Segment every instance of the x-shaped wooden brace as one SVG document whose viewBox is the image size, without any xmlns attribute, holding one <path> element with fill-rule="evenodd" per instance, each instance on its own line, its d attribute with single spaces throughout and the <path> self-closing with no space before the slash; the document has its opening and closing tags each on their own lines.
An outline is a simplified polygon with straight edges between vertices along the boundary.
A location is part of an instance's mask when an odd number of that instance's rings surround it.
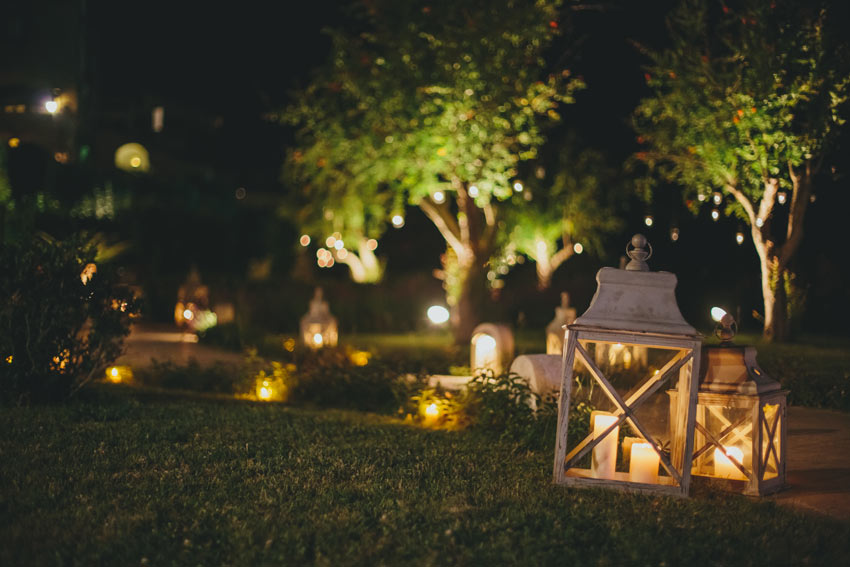
<svg viewBox="0 0 850 567">
<path fill-rule="evenodd" d="M 692 351 L 680 350 L 669 362 L 652 377 L 645 382 L 625 400 L 619 394 L 596 365 L 582 345 L 576 342 L 576 354 L 591 374 L 600 384 L 604 392 L 618 408 L 613 415 L 619 419 L 607 428 L 602 434 L 595 438 L 592 432 L 568 454 L 565 460 L 565 469 L 568 469 L 590 451 L 606 436 L 623 422 L 627 421 L 631 427 L 638 431 L 645 441 L 649 443 L 658 455 L 663 466 L 676 482 L 681 485 L 682 479 L 681 475 L 672 464 L 666 454 L 661 451 L 654 441 L 651 436 L 634 416 L 634 410 L 644 402 L 666 382 L 668 378 L 681 369 L 692 357 Z"/>
</svg>

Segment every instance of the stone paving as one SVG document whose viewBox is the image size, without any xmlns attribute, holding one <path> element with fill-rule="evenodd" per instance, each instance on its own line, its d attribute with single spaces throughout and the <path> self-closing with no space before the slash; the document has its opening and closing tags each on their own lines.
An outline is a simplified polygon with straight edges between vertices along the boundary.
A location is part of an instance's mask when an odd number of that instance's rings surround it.
<svg viewBox="0 0 850 567">
<path fill-rule="evenodd" d="M 850 414 L 800 407 L 788 407 L 787 488 L 769 498 L 782 505 L 791 505 L 850 522 Z M 152 359 L 186 365 L 193 358 L 204 367 L 218 363 L 236 365 L 242 364 L 243 355 L 199 344 L 194 334 L 181 332 L 173 326 L 144 324 L 135 326 L 127 341 L 127 350 L 117 363 L 138 367 L 149 365 Z"/>
</svg>

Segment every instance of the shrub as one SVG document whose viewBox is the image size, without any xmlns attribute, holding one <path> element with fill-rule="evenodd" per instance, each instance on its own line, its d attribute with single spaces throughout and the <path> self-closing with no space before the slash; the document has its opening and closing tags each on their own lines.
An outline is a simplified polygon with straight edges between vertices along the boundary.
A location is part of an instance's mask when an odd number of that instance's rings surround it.
<svg viewBox="0 0 850 567">
<path fill-rule="evenodd" d="M 0 317 L 0 401 L 17 403 L 65 399 L 97 376 L 121 353 L 123 340 L 129 331 L 129 316 L 137 311 L 130 289 L 114 285 L 107 266 L 95 266 L 96 247 L 86 243 L 83 237 L 75 237 L 65 241 L 53 241 L 47 237 L 38 237 L 29 242 L 5 245 L 0 250 L 0 295 L 3 299 Z"/>
<path fill-rule="evenodd" d="M 162 388 L 222 394 L 230 394 L 239 393 L 247 390 L 247 381 L 244 375 L 230 365 L 219 363 L 206 367 L 201 366 L 196 359 L 192 358 L 187 365 L 179 365 L 170 361 L 161 361 L 153 360 L 150 367 L 138 370 L 135 375 L 135 382 L 147 386 Z"/>
</svg>

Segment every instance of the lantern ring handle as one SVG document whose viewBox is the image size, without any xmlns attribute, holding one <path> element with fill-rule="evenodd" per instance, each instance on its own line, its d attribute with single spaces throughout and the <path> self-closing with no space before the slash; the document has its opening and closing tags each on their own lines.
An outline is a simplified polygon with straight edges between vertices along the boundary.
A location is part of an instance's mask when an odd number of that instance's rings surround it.
<svg viewBox="0 0 850 567">
<path fill-rule="evenodd" d="M 644 261 L 648 260 L 653 255 L 653 249 L 650 242 L 648 240 L 644 242 L 648 249 L 647 255 L 643 258 L 639 259 L 634 257 L 632 254 L 637 250 L 642 250 L 644 249 L 634 246 L 630 241 L 626 247 L 626 255 L 631 259 L 636 259 Z"/>
</svg>

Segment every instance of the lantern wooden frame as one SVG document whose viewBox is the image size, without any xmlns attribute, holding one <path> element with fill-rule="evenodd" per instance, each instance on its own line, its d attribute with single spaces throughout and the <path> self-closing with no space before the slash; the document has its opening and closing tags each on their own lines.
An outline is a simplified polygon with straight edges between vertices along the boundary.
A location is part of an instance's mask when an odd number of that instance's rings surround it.
<svg viewBox="0 0 850 567">
<path fill-rule="evenodd" d="M 784 487 L 786 478 L 787 429 L 787 390 L 781 390 L 779 384 L 767 376 L 755 361 L 755 348 L 728 345 L 704 348 L 704 366 L 699 390 L 696 417 L 692 475 L 710 478 L 712 482 L 725 489 L 753 496 L 761 496 L 779 491 Z M 719 450 L 740 474 L 741 478 L 729 478 L 717 473 L 712 450 Z M 749 450 L 749 455 L 740 460 L 727 452 L 729 447 L 742 447 Z M 672 402 L 677 396 L 677 392 L 670 392 Z M 731 417 L 726 410 L 732 410 L 737 414 Z M 774 408 L 769 412 L 765 409 L 770 407 Z M 719 428 L 712 425 L 719 422 Z"/>
<path fill-rule="evenodd" d="M 556 483 L 574 486 L 603 486 L 625 490 L 652 492 L 683 496 L 688 494 L 690 482 L 690 467 L 685 465 L 686 455 L 691 455 L 693 451 L 695 411 L 697 396 L 697 381 L 693 370 L 699 367 L 701 339 L 697 336 L 605 330 L 574 324 L 568 327 L 562 365 L 562 381 L 559 401 L 558 432 L 553 476 Z M 662 467 L 670 476 L 656 484 L 630 482 L 628 473 L 616 473 L 613 479 L 592 478 L 589 469 L 580 469 L 572 466 L 591 451 L 611 431 L 623 422 L 627 423 L 649 443 L 658 455 Z M 595 363 L 594 359 L 581 343 L 592 342 L 665 349 L 678 351 L 668 363 L 625 399 L 619 393 Z M 616 407 L 614 415 L 619 419 L 596 439 L 592 432 L 567 455 L 569 412 L 576 357 L 584 365 Z M 635 410 L 677 374 L 681 396 L 671 408 L 672 418 L 670 425 L 672 438 L 670 456 L 663 452 L 635 415 Z"/>
</svg>

